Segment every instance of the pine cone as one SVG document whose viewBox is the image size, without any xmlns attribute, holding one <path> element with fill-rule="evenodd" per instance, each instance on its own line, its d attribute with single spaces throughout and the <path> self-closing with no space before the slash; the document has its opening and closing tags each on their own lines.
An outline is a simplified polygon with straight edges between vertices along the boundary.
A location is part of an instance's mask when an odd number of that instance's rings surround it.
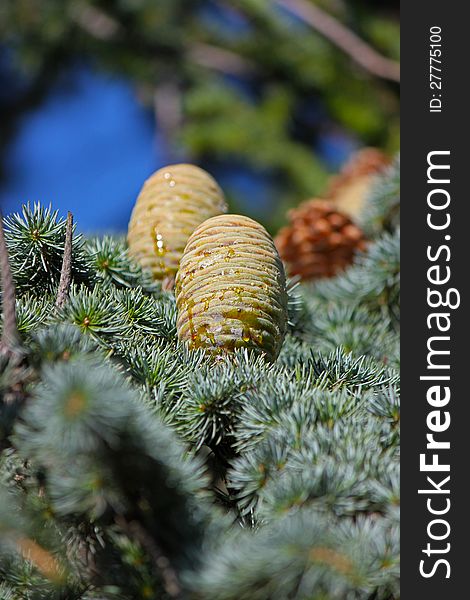
<svg viewBox="0 0 470 600">
<path fill-rule="evenodd" d="M 176 297 L 178 312 L 177 328 L 179 339 L 188 342 L 191 348 L 204 348 L 217 354 L 230 352 L 237 348 L 246 347 L 264 355 L 272 361 L 277 357 L 283 342 L 287 325 L 287 296 L 284 269 L 271 237 L 261 225 L 248 217 L 237 215 L 221 215 L 207 220 L 196 229 L 187 243 L 176 279 Z"/>
<path fill-rule="evenodd" d="M 356 219 L 362 211 L 369 191 L 373 183 L 375 178 L 390 162 L 389 158 L 379 150 L 374 148 L 364 148 L 355 153 L 347 162 L 338 175 L 332 177 L 329 187 L 326 193 L 323 197 L 333 202 L 338 210 L 352 218 Z"/>
<path fill-rule="evenodd" d="M 355 252 L 365 248 L 365 241 L 362 231 L 347 216 L 336 210 L 335 205 L 328 201 L 313 199 L 303 203 L 297 208 L 289 211 L 290 224 L 280 230 L 275 240 L 276 245 L 281 257 L 287 266 L 288 271 L 291 276 L 298 275 L 303 279 L 314 279 L 332 276 L 345 268 L 352 262 Z"/>
<path fill-rule="evenodd" d="M 172 278 L 176 273 L 187 240 L 197 226 L 210 217 L 226 212 L 227 208 L 224 199 L 223 193 L 214 179 L 205 171 L 197 166 L 186 164 L 166 166 L 154 173 L 145 183 L 139 195 L 130 219 L 128 235 L 129 252 L 143 267 L 151 270 L 155 279 Z"/>
</svg>

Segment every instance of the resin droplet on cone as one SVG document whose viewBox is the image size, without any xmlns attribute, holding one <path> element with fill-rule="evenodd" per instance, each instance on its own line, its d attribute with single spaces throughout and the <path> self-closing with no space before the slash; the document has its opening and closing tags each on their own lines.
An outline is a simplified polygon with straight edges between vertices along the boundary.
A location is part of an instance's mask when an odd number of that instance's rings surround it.
<svg viewBox="0 0 470 600">
<path fill-rule="evenodd" d="M 226 212 L 227 208 L 222 191 L 214 179 L 204 169 L 188 164 L 178 164 L 164 167 L 153 174 L 145 183 L 139 195 L 130 219 L 128 235 L 129 252 L 143 267 L 151 270 L 155 279 L 170 278 L 176 274 L 181 256 L 189 236 L 199 224 L 210 217 Z"/>
<path fill-rule="evenodd" d="M 338 210 L 352 218 L 353 220 L 359 217 L 365 205 L 367 197 L 377 175 L 379 175 L 384 168 L 390 164 L 389 158 L 379 150 L 374 148 L 365 148 L 354 153 L 341 170 L 339 174 L 333 177 L 324 198 L 333 202 Z"/>
<path fill-rule="evenodd" d="M 348 216 L 337 211 L 333 203 L 327 201 L 314 199 L 303 203 L 297 208 L 289 211 L 290 224 L 280 230 L 275 240 L 279 253 L 287 268 L 289 275 L 297 275 L 304 279 L 315 279 L 333 276 L 351 263 L 356 252 L 365 248 L 365 240 L 362 231 L 351 220 Z"/>
<path fill-rule="evenodd" d="M 204 348 L 219 354 L 241 347 L 245 347 L 264 354 L 272 361 L 277 357 L 283 342 L 287 325 L 287 296 L 285 276 L 283 266 L 271 237 L 259 223 L 247 217 L 236 215 L 221 215 L 207 220 L 194 231 L 187 243 L 176 279 L 176 296 L 178 311 L 177 329 L 179 339 L 188 342 L 191 348 Z"/>
</svg>

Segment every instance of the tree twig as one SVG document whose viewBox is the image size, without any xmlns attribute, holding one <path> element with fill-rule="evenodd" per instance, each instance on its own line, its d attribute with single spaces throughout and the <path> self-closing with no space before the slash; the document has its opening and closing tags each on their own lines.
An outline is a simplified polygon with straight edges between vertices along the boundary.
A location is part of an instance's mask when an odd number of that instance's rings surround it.
<svg viewBox="0 0 470 600">
<path fill-rule="evenodd" d="M 72 20 L 83 30 L 94 38 L 104 41 L 110 41 L 116 38 L 122 30 L 120 23 L 113 18 L 113 17 L 97 7 L 80 2 L 71 3 L 70 15 Z"/>
<path fill-rule="evenodd" d="M 279 5 L 309 25 L 347 54 L 358 64 L 372 74 L 382 78 L 397 82 L 400 80 L 400 67 L 397 62 L 383 56 L 340 22 L 322 9 L 308 0 L 273 0 Z"/>
<path fill-rule="evenodd" d="M 0 352 L 10 355 L 16 354 L 20 344 L 20 340 L 17 326 L 16 313 L 16 294 L 9 259 L 4 232 L 3 223 L 3 217 L 0 211 L 0 264 L 3 318 L 3 330 L 0 345 Z"/>
<path fill-rule="evenodd" d="M 56 307 L 59 308 L 63 306 L 69 297 L 69 293 L 71 280 L 72 260 L 72 247 L 73 225 L 73 215 L 69 210 L 67 218 L 64 251 L 61 273 L 56 303 Z"/>
<path fill-rule="evenodd" d="M 168 276 L 163 278 L 162 283 L 162 290 L 167 292 L 173 290 L 175 286 L 175 277 L 173 276 Z"/>
<path fill-rule="evenodd" d="M 178 600 L 182 598 L 181 590 L 177 575 L 169 561 L 152 538 L 136 520 L 128 521 L 123 517 L 116 517 L 116 521 L 119 526 L 137 540 L 148 553 L 154 564 L 161 575 L 164 587 L 167 594 L 173 599 Z"/>
<path fill-rule="evenodd" d="M 204 43 L 198 42 L 189 45 L 189 58 L 195 63 L 206 68 L 237 76 L 242 76 L 253 75 L 257 70 L 256 65 L 251 61 L 230 50 Z"/>
<path fill-rule="evenodd" d="M 158 134 L 162 139 L 166 153 L 173 161 L 173 154 L 176 161 L 178 157 L 175 154 L 174 143 L 176 132 L 180 129 L 183 119 L 183 112 L 181 94 L 176 78 L 175 80 L 164 81 L 157 86 L 154 93 L 154 113 Z"/>
</svg>

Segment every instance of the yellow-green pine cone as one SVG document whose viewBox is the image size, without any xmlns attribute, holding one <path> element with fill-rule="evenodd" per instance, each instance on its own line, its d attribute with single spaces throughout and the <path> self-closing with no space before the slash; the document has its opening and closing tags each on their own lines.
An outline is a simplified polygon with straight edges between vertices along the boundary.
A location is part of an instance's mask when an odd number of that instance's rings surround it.
<svg viewBox="0 0 470 600">
<path fill-rule="evenodd" d="M 174 276 L 177 271 L 180 259 L 189 236 L 200 223 L 213 216 L 226 212 L 227 208 L 222 191 L 215 180 L 204 170 L 196 166 L 188 164 L 177 164 L 165 167 L 155 172 L 144 184 L 132 213 L 128 231 L 129 252 L 143 267 L 151 270 L 155 279 L 161 279 Z"/>
<path fill-rule="evenodd" d="M 275 360 L 282 346 L 287 326 L 287 295 L 284 268 L 271 237 L 261 225 L 248 217 L 237 215 L 220 215 L 209 219 L 197 227 L 189 239 L 180 262 L 180 267 L 176 277 L 176 296 L 178 312 L 177 328 L 179 340 L 188 341 L 190 348 L 205 348 L 219 355 L 243 346 L 265 355 L 268 359 Z"/>
</svg>

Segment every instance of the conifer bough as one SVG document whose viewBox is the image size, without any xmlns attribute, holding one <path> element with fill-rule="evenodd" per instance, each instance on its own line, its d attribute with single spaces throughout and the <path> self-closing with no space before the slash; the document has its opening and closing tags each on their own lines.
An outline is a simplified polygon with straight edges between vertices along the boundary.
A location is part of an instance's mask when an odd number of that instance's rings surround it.
<svg viewBox="0 0 470 600">
<path fill-rule="evenodd" d="M 284 339 L 287 323 L 287 295 L 284 269 L 271 237 L 261 225 L 248 217 L 237 215 L 221 215 L 209 219 L 200 225 L 188 240 L 176 278 L 176 294 L 178 313 L 177 329 L 179 338 L 194 348 L 200 347 L 219 353 L 246 347 L 266 355 L 268 359 L 274 360 L 279 353 Z"/>
<path fill-rule="evenodd" d="M 143 267 L 150 270 L 156 280 L 175 276 L 186 242 L 198 224 L 211 217 L 226 212 L 227 208 L 222 191 L 214 179 L 205 171 L 197 166 L 186 164 L 177 164 L 165 167 L 155 172 L 145 183 L 139 195 L 130 219 L 128 235 L 129 252 Z"/>
<path fill-rule="evenodd" d="M 21 351 L 18 363 L 10 351 L 0 360 L 0 599 L 71 599 L 290 600 L 321 599 L 399 600 L 399 444 L 400 438 L 399 349 L 399 169 L 387 170 L 366 211 L 375 239 L 344 273 L 312 285 L 299 282 L 296 313 L 276 362 L 269 366 L 261 355 L 280 342 L 285 321 L 285 291 L 283 273 L 269 237 L 259 224 L 243 217 L 218 216 L 202 224 L 189 242 L 178 277 L 179 329 L 192 342 L 191 329 L 183 320 L 192 315 L 193 328 L 207 323 L 222 327 L 214 342 L 241 343 L 260 351 L 232 353 L 229 360 L 216 361 L 175 341 L 177 313 L 173 294 L 165 294 L 129 259 L 120 239 L 73 240 L 72 275 L 69 297 L 59 309 L 54 306 L 64 254 L 66 224 L 55 211 L 35 204 L 8 218 L 2 260 L 11 266 L 10 283 L 3 290 L 0 328 L 6 336 L 15 317 Z M 240 308 L 261 322 L 262 345 L 256 346 L 258 329 L 223 312 Z M 251 328 L 249 344 L 239 339 L 245 323 Z M 226 351 L 201 335 L 202 346 Z M 205 290 L 215 295 L 206 309 Z"/>
</svg>

